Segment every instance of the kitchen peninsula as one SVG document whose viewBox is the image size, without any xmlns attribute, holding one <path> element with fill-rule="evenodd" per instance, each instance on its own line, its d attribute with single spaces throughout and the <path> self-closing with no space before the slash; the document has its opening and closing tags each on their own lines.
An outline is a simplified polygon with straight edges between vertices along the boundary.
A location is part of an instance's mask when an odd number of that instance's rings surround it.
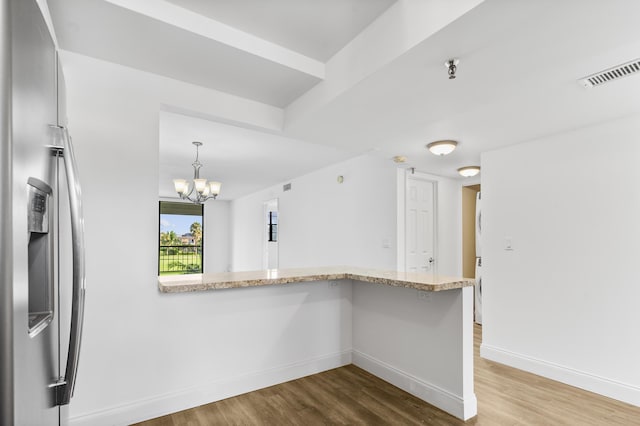
<svg viewBox="0 0 640 426">
<path fill-rule="evenodd" d="M 298 360 L 299 364 L 314 364 L 296 374 L 302 376 L 352 363 L 461 419 L 469 419 L 477 414 L 477 403 L 473 387 L 473 279 L 439 276 L 434 274 L 376 270 L 347 267 L 321 267 L 313 268 L 279 269 L 244 272 L 230 272 L 159 277 L 158 286 L 161 293 L 189 293 L 198 292 L 228 294 L 227 292 L 278 291 L 268 296 L 279 298 L 279 303 L 288 298 L 303 295 L 301 306 L 307 305 L 309 309 L 328 301 L 339 303 L 339 309 L 326 310 L 325 314 L 340 317 L 326 319 L 327 334 L 335 334 L 336 320 L 340 324 L 336 340 L 340 340 L 342 352 L 333 362 Z M 295 349 L 298 345 L 312 345 L 314 333 L 323 333 L 321 320 L 309 321 L 308 342 L 301 341 L 298 334 L 285 332 L 277 334 L 278 342 L 264 341 L 268 345 L 284 345 Z M 233 301 L 242 310 L 242 297 L 236 294 Z M 266 380 L 265 385 L 277 384 Z M 245 294 L 250 300 L 255 295 Z M 301 327 L 297 321 L 292 327 Z"/>
<path fill-rule="evenodd" d="M 166 293 L 213 290 L 304 282 L 333 280 L 354 280 L 400 287 L 405 287 L 425 291 L 439 291 L 456 289 L 474 285 L 474 280 L 462 278 L 442 276 L 425 273 L 417 273 L 394 271 L 383 271 L 371 269 L 347 267 L 321 267 L 317 268 L 301 268 L 279 269 L 239 272 L 229 272 L 164 276 L 158 278 L 159 290 Z"/>
</svg>

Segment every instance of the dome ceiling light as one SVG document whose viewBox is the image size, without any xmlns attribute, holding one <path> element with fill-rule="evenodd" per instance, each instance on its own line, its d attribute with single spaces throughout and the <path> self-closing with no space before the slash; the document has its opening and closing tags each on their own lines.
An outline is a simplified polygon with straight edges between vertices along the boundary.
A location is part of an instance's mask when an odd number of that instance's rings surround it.
<svg viewBox="0 0 640 426">
<path fill-rule="evenodd" d="M 449 154 L 454 151 L 457 145 L 457 142 L 452 140 L 441 140 L 430 143 L 426 146 L 429 151 L 435 155 L 441 156 Z"/>
<path fill-rule="evenodd" d="M 480 171 L 480 167 L 478 166 L 465 166 L 467 167 L 462 167 L 457 169 L 458 172 L 461 176 L 466 177 L 472 177 L 477 175 Z"/>
</svg>

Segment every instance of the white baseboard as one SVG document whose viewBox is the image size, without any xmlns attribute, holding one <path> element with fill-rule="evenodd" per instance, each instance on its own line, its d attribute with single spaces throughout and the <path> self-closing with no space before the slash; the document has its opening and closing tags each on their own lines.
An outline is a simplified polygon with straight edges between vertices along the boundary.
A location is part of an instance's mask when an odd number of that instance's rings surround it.
<svg viewBox="0 0 640 426">
<path fill-rule="evenodd" d="M 621 401 L 640 407 L 640 387 L 634 386 L 581 371 L 557 364 L 516 353 L 483 343 L 480 347 L 481 357 L 532 373 L 576 387 Z"/>
<path fill-rule="evenodd" d="M 69 426 L 101 426 L 126 425 L 180 411 L 285 382 L 350 364 L 352 360 L 352 350 L 345 351 L 266 370 L 190 388 L 175 392 L 161 395 L 124 405 L 109 408 L 95 412 L 74 416 L 69 419 Z"/>
<path fill-rule="evenodd" d="M 353 350 L 352 359 L 353 364 L 386 381 L 401 389 L 402 389 L 456 417 L 465 420 L 469 419 L 477 414 L 477 400 L 474 393 L 471 397 L 464 398 L 419 379 L 390 365 L 356 350 Z"/>
</svg>

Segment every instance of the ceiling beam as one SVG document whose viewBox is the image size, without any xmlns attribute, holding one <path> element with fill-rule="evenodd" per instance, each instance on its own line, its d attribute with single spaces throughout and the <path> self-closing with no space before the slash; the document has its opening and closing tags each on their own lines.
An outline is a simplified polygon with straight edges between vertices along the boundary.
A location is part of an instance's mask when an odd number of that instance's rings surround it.
<svg viewBox="0 0 640 426">
<path fill-rule="evenodd" d="M 460 0 L 455 2 L 439 0 L 398 0 L 347 45 L 327 62 L 325 79 L 289 105 L 285 111 L 285 129 L 295 127 L 314 112 L 327 106 L 336 98 L 448 25 L 483 2 L 485 0 Z M 446 54 L 455 56 L 456 52 L 450 52 Z M 449 58 L 443 55 L 443 63 Z"/>
<path fill-rule="evenodd" d="M 319 79 L 325 79 L 325 64 L 319 61 L 237 29 L 163 0 L 104 0 L 109 3 L 195 34 L 243 51 Z"/>
</svg>

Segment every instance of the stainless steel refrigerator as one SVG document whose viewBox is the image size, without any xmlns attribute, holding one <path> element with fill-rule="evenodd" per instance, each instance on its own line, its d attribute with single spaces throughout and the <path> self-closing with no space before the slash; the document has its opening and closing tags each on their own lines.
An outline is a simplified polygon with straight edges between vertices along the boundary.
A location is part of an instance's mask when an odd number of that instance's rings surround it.
<svg viewBox="0 0 640 426">
<path fill-rule="evenodd" d="M 36 0 L 0 0 L 0 134 L 2 138 L 0 155 L 0 425 L 56 425 L 65 423 L 67 405 L 73 393 L 79 358 L 85 292 L 83 225 L 80 193 L 73 151 L 64 118 L 64 86 L 54 43 Z"/>
</svg>

